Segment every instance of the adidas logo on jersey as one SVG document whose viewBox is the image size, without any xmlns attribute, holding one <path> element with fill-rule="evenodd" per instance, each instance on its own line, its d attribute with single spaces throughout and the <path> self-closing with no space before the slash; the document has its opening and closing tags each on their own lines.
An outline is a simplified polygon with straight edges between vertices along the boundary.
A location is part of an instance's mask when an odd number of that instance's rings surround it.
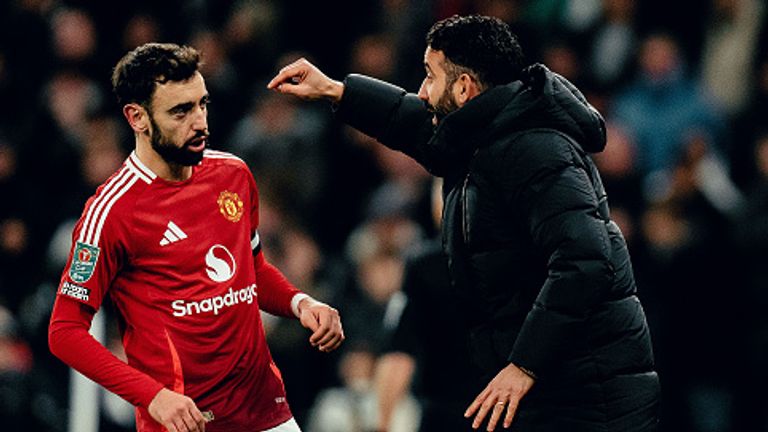
<svg viewBox="0 0 768 432">
<path fill-rule="evenodd" d="M 159 243 L 161 247 L 187 238 L 187 234 L 182 231 L 173 221 L 169 221 L 167 225 L 167 228 L 162 238 Z"/>
</svg>

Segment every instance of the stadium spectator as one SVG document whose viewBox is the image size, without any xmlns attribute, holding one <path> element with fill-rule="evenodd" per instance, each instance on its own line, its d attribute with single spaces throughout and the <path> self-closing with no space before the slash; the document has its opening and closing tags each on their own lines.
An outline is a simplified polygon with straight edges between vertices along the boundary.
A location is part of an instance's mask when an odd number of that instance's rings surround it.
<svg viewBox="0 0 768 432">
<path fill-rule="evenodd" d="M 472 400 L 476 393 L 476 378 L 471 375 L 471 361 L 467 351 L 465 331 L 460 306 L 451 292 L 447 258 L 438 239 L 429 239 L 417 243 L 406 256 L 401 286 L 406 302 L 400 313 L 393 318 L 387 329 L 389 337 L 376 366 L 375 383 L 378 406 L 378 431 L 390 431 L 394 415 L 400 403 L 412 394 L 416 395 L 422 408 L 419 432 L 455 431 L 465 427 L 465 421 L 461 415 L 464 409 Z M 441 180 L 437 178 L 433 183 L 431 200 L 433 223 L 439 226 L 442 211 Z"/>
<path fill-rule="evenodd" d="M 639 67 L 633 80 L 617 94 L 611 106 L 610 117 L 630 134 L 636 146 L 637 168 L 647 185 L 648 194 L 652 200 L 666 187 L 669 173 L 681 156 L 686 135 L 693 129 L 698 129 L 710 136 L 715 144 L 712 150 L 722 155 L 721 145 L 725 130 L 725 121 L 718 112 L 713 101 L 690 75 L 675 39 L 668 34 L 655 33 L 645 38 L 641 43 L 639 54 Z"/>
</svg>

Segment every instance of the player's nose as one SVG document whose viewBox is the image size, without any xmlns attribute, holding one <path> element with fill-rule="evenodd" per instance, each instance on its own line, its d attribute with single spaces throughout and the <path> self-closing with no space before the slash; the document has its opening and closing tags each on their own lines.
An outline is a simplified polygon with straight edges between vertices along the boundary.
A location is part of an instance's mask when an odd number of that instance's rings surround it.
<svg viewBox="0 0 768 432">
<path fill-rule="evenodd" d="M 207 112 L 199 108 L 195 113 L 194 121 L 192 125 L 193 129 L 197 131 L 202 130 L 204 131 L 208 129 L 207 120 Z"/>
</svg>

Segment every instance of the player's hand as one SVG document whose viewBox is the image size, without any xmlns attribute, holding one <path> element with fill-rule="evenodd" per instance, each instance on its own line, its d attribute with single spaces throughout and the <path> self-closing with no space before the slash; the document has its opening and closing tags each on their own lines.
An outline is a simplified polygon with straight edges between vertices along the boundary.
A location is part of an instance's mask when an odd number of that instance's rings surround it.
<svg viewBox="0 0 768 432">
<path fill-rule="evenodd" d="M 163 387 L 152 400 L 148 407 L 148 411 L 153 418 L 170 432 L 204 432 L 206 421 L 192 399 L 184 395 L 177 393 Z"/>
<path fill-rule="evenodd" d="M 503 428 L 510 428 L 520 400 L 534 384 L 534 379 L 512 363 L 501 370 L 481 393 L 475 399 L 463 415 L 467 418 L 476 415 L 472 424 L 472 429 L 478 429 L 489 412 L 491 414 L 487 426 L 487 431 L 493 431 L 503 414 Z"/>
<path fill-rule="evenodd" d="M 307 100 L 327 99 L 335 103 L 339 102 L 343 93 L 344 85 L 340 82 L 331 79 L 315 66 L 304 58 L 298 60 L 282 68 L 276 76 L 267 84 L 267 88 L 283 93 L 294 95 Z"/>
<path fill-rule="evenodd" d="M 339 314 L 337 310 L 324 303 L 320 302 L 309 297 L 303 299 L 298 303 L 299 316 L 301 324 L 313 332 L 309 339 L 310 344 L 323 352 L 329 352 L 338 348 L 345 338 Z"/>
</svg>

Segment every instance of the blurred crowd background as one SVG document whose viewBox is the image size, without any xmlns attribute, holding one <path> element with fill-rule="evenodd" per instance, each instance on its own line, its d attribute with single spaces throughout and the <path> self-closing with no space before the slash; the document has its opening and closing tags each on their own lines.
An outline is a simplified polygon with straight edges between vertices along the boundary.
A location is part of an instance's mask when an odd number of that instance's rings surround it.
<svg viewBox="0 0 768 432">
<path fill-rule="evenodd" d="M 264 316 L 271 349 L 285 379 L 289 401 L 299 423 L 309 432 L 367 432 L 376 427 L 376 365 L 406 299 L 400 288 L 404 257 L 411 248 L 438 235 L 430 211 L 431 177 L 415 163 L 335 121 L 328 103 L 309 104 L 265 91 L 265 85 L 279 68 L 304 55 L 335 79 L 356 71 L 393 82 L 416 92 L 423 77 L 424 35 L 434 21 L 458 13 L 480 13 L 499 17 L 511 25 L 531 62 L 539 61 L 576 83 L 607 119 L 608 147 L 596 157 L 608 191 L 613 214 L 629 241 L 642 301 L 647 309 L 663 391 L 663 431 L 768 431 L 768 177 L 768 20 L 763 0 L 297 0 L 136 0 L 128 2 L 41 0 L 0 1 L 0 431 L 67 431 L 70 373 L 47 349 L 47 324 L 58 281 L 69 249 L 71 229 L 86 200 L 132 151 L 133 139 L 108 86 L 111 68 L 126 51 L 149 40 L 188 43 L 203 51 L 203 71 L 212 98 L 210 124 L 212 148 L 233 152 L 249 163 L 260 189 L 263 245 L 268 258 L 300 288 L 340 309 L 348 339 L 339 353 L 316 354 L 306 341 L 309 334 L 294 321 Z M 132 412 L 119 398 L 102 394 L 100 431 L 132 431 Z M 397 410 L 394 430 L 411 431 L 419 415 L 418 371 L 412 394 Z M 120 356 L 118 334 L 111 324 L 107 344 Z"/>
</svg>

